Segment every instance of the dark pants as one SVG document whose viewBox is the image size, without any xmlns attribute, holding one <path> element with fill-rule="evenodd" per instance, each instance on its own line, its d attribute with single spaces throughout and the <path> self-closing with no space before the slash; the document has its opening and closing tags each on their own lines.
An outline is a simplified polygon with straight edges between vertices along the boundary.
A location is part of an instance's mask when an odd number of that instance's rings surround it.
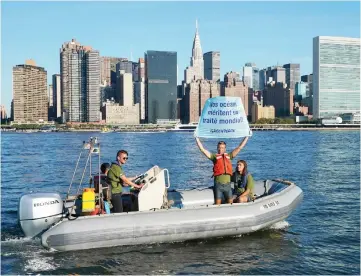
<svg viewBox="0 0 361 276">
<path fill-rule="evenodd" d="M 112 194 L 112 197 L 111 202 L 113 206 L 112 211 L 114 213 L 119 213 L 123 212 L 123 204 L 122 200 L 121 193 L 116 193 L 118 194 Z"/>
<path fill-rule="evenodd" d="M 225 184 L 215 183 L 214 186 L 214 191 L 215 199 L 222 200 L 223 198 L 227 201 L 233 198 L 232 195 L 232 191 L 231 184 L 229 183 Z"/>
<path fill-rule="evenodd" d="M 122 197 L 123 207 L 123 211 L 126 212 L 137 211 L 139 210 L 138 205 L 138 197 L 133 194 L 123 194 Z"/>
</svg>

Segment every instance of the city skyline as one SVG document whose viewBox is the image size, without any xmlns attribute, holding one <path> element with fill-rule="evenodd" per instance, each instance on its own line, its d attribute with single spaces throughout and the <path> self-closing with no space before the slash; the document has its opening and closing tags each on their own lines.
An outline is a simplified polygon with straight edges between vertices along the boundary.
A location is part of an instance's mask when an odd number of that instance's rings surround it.
<svg viewBox="0 0 361 276">
<path fill-rule="evenodd" d="M 59 58 L 59 49 L 64 42 L 75 38 L 84 45 L 88 45 L 100 51 L 100 56 L 133 57 L 133 62 L 143 57 L 147 50 L 168 51 L 176 51 L 178 56 L 178 84 L 180 83 L 183 70 L 189 65 L 190 50 L 194 35 L 196 18 L 201 38 L 203 53 L 210 51 L 220 51 L 222 57 L 221 66 L 221 76 L 230 71 L 242 72 L 242 68 L 246 62 L 254 62 L 259 69 L 277 64 L 300 63 L 301 75 L 312 73 L 312 38 L 319 35 L 345 36 L 359 38 L 360 31 L 359 22 L 359 2 L 346 3 L 329 3 L 267 2 L 259 3 L 238 2 L 226 3 L 208 2 L 192 3 L 188 2 L 178 3 L 173 2 L 159 3 L 155 2 L 135 3 L 122 2 L 102 3 L 37 2 L 27 3 L 5 2 L 2 6 L 2 95 L 2 101 L 9 115 L 12 96 L 12 68 L 27 59 L 33 59 L 48 72 L 47 83 L 51 84 L 52 75 L 60 73 Z M 66 9 L 68 16 L 75 16 L 76 29 L 68 22 L 58 20 Z M 219 5 L 226 11 L 214 19 L 209 11 L 219 9 Z M 122 20 L 116 17 L 116 11 L 121 11 L 125 7 L 130 14 L 122 14 Z M 128 28 L 119 24 L 127 18 L 134 20 L 127 23 Z M 87 9 L 86 17 L 78 13 L 85 5 Z M 307 8 L 307 15 L 297 13 L 302 7 Z M 50 19 L 45 26 L 39 25 L 39 21 Z M 102 20 L 102 12 L 109 20 Z M 48 31 L 38 31 L 39 26 L 43 28 Z M 284 24 L 286 17 L 291 20 Z M 131 14 L 138 15 L 132 19 Z M 86 24 L 77 24 L 81 21 Z M 323 8 L 327 6 L 328 12 Z M 227 10 L 227 5 L 232 8 Z M 27 12 L 32 8 L 32 13 Z M 293 30 L 290 35 L 288 30 Z M 93 18 L 99 18 L 94 22 Z M 286 14 L 287 9 L 290 14 Z"/>
</svg>

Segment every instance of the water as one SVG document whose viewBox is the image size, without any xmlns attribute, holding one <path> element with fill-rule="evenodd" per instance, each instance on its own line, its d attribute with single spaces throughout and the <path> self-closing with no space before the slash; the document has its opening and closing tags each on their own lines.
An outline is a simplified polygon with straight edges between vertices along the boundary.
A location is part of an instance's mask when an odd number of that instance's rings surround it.
<svg viewBox="0 0 361 276">
<path fill-rule="evenodd" d="M 130 155 L 125 170 L 127 176 L 136 175 L 156 164 L 169 169 L 172 188 L 186 188 L 211 185 L 212 164 L 199 152 L 191 133 L 49 133 L 2 133 L 2 159 L 1 163 L 2 197 L 1 221 L 2 225 L 1 242 L 1 274 L 231 274 L 360 274 L 360 133 L 356 131 L 304 131 L 290 132 L 277 131 L 272 132 L 256 132 L 238 156 L 248 161 L 250 170 L 256 179 L 283 178 L 296 182 L 304 191 L 304 200 L 287 220 L 276 224 L 269 229 L 242 236 L 178 243 L 120 247 L 71 252 L 52 252 L 41 247 L 38 240 L 25 239 L 17 223 L 17 204 L 21 193 L 32 191 L 52 191 L 67 192 L 82 141 L 96 135 L 101 139 L 102 161 L 113 161 L 118 149 L 126 149 Z M 215 150 L 216 141 L 208 140 L 203 143 L 208 150 Z M 232 150 L 240 141 L 230 140 L 226 146 Z"/>
</svg>

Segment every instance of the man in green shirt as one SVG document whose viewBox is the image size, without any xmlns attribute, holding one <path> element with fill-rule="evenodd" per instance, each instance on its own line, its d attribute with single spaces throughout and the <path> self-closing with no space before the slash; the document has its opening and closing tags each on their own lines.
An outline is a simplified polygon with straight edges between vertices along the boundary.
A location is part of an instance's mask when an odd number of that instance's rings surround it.
<svg viewBox="0 0 361 276">
<path fill-rule="evenodd" d="M 108 171 L 107 178 L 109 183 L 112 187 L 112 198 L 113 212 L 117 213 L 118 212 L 122 212 L 123 210 L 122 204 L 121 195 L 123 191 L 123 186 L 131 186 L 135 188 L 140 189 L 144 186 L 142 185 L 144 184 L 138 185 L 132 182 L 136 177 L 128 178 L 126 177 L 122 166 L 127 162 L 128 158 L 128 153 L 124 150 L 120 150 L 117 154 L 115 163 L 114 161 Z"/>
<path fill-rule="evenodd" d="M 222 141 L 218 142 L 217 149 L 217 154 L 212 154 L 207 150 L 203 146 L 198 137 L 196 137 L 196 141 L 199 148 L 202 153 L 209 159 L 214 163 L 213 171 L 214 173 L 214 184 L 215 204 L 220 206 L 222 199 L 222 194 L 228 203 L 233 203 L 233 198 L 231 184 L 231 177 L 233 170 L 231 161 L 240 151 L 244 147 L 248 140 L 248 137 L 245 137 L 238 147 L 234 149 L 231 153 L 226 153 L 226 143 Z"/>
</svg>

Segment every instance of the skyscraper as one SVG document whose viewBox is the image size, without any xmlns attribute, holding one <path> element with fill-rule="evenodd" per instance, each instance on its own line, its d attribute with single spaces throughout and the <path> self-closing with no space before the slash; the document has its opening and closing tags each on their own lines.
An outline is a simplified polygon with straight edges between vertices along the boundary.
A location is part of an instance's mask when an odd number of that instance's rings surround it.
<svg viewBox="0 0 361 276">
<path fill-rule="evenodd" d="M 275 110 L 275 115 L 278 117 L 282 117 L 289 116 L 293 114 L 294 97 L 294 93 L 293 89 L 290 89 L 286 84 L 281 82 L 275 83 L 268 83 L 263 93 L 263 101 L 265 106 L 270 106 L 270 105 L 274 106 Z"/>
<path fill-rule="evenodd" d="M 146 114 L 148 123 L 156 123 L 158 119 L 176 119 L 177 115 L 177 52 L 161 51 L 148 51 L 145 55 L 146 89 Z"/>
<path fill-rule="evenodd" d="M 184 118 L 181 118 L 184 123 L 196 123 L 198 122 L 203 109 L 205 103 L 208 99 L 212 97 L 216 97 L 220 95 L 220 83 L 210 80 L 194 80 L 190 83 L 185 85 L 185 94 L 182 101 L 183 101 L 182 106 L 183 110 L 182 114 Z"/>
<path fill-rule="evenodd" d="M 139 73 L 138 71 L 139 80 L 144 79 L 145 77 L 145 63 L 143 58 L 139 58 L 139 68 L 138 66 Z"/>
<path fill-rule="evenodd" d="M 51 84 L 49 85 L 48 86 L 48 99 L 49 107 L 53 107 L 54 103 L 53 98 L 53 85 Z"/>
<path fill-rule="evenodd" d="M 72 41 L 64 43 L 60 50 L 60 66 L 62 102 L 62 116 L 63 122 L 76 122 L 99 121 L 100 99 L 100 71 L 99 52 L 94 50 L 88 46 L 83 46 L 73 38 Z M 94 111 L 98 108 L 98 112 Z"/>
<path fill-rule="evenodd" d="M 307 83 L 306 90 L 306 97 L 310 97 L 313 96 L 313 74 L 308 74 L 310 75 L 305 75 L 301 76 L 301 81 L 305 83 Z M 312 113 L 312 109 L 310 109 L 311 114 Z"/>
<path fill-rule="evenodd" d="M 11 102 L 10 118 L 11 121 L 14 121 L 14 98 Z"/>
<path fill-rule="evenodd" d="M 111 83 L 115 84 L 116 76 L 115 77 L 116 71 L 116 64 L 122 61 L 126 61 L 128 60 L 127 58 L 111 57 L 102 56 L 101 58 L 100 56 L 100 64 L 101 70 L 100 68 L 101 80 L 102 85 L 105 81 L 107 85 L 113 84 Z"/>
<path fill-rule="evenodd" d="M 300 82 L 300 64 L 296 64 L 290 63 L 291 64 L 287 64 L 283 65 L 283 68 L 285 68 L 285 80 L 289 88 L 294 89 L 297 82 Z"/>
<path fill-rule="evenodd" d="M 306 93 L 307 91 L 308 83 L 303 82 L 301 81 L 302 82 L 297 82 L 295 86 L 295 91 L 294 95 L 301 99 L 301 100 L 307 97 Z"/>
<path fill-rule="evenodd" d="M 137 73 L 138 77 L 138 81 L 134 82 L 134 102 L 135 104 L 139 103 L 140 112 L 139 114 L 141 123 L 142 122 L 143 124 L 145 121 L 146 116 L 145 111 L 146 104 L 145 99 L 145 65 L 144 58 L 139 58 L 138 62 Z"/>
<path fill-rule="evenodd" d="M 90 50 L 85 53 L 86 71 L 86 97 L 87 101 L 86 108 L 86 116 L 87 114 L 86 121 L 89 122 L 96 122 L 100 120 L 101 95 L 100 94 L 100 64 L 99 53 L 98 51 Z"/>
<path fill-rule="evenodd" d="M 73 38 L 72 41 L 63 44 L 60 50 L 60 73 L 61 77 L 62 105 L 62 114 L 63 122 L 74 121 L 78 122 L 85 121 L 85 118 L 81 118 L 80 114 L 82 114 L 80 110 L 83 97 L 81 96 L 82 82 L 82 66 L 81 62 L 84 54 L 84 48 Z"/>
<path fill-rule="evenodd" d="M 301 81 L 304 82 L 312 83 L 312 80 L 313 74 L 308 74 L 310 75 L 302 75 L 301 77 Z"/>
<path fill-rule="evenodd" d="M 199 111 L 202 107 L 200 105 L 200 93 L 201 88 L 200 84 L 201 80 L 195 80 L 191 82 L 186 86 L 185 90 L 184 103 L 183 102 L 185 112 L 184 117 L 184 123 L 197 123 L 199 120 L 199 115 L 200 115 Z"/>
<path fill-rule="evenodd" d="M 255 92 L 256 91 L 260 90 L 259 79 L 260 75 L 259 77 L 259 69 L 257 67 L 253 67 L 252 70 L 252 88 Z"/>
<path fill-rule="evenodd" d="M 253 89 L 255 90 L 259 90 L 259 70 L 256 66 L 256 64 L 252 63 L 249 62 L 248 64 L 247 62 L 243 68 L 243 80 L 248 87 Z"/>
<path fill-rule="evenodd" d="M 193 43 L 192 52 L 192 56 L 190 60 L 190 66 L 186 68 L 185 73 L 185 80 L 187 84 L 193 80 L 200 80 L 204 79 L 204 65 L 203 56 L 200 39 L 198 31 L 198 24 L 196 20 L 196 31 Z"/>
<path fill-rule="evenodd" d="M 139 63 L 137 62 L 132 62 L 132 81 L 135 82 L 139 81 Z"/>
<path fill-rule="evenodd" d="M 133 104 L 133 89 L 132 74 L 130 73 L 126 73 L 125 70 L 120 70 L 116 73 L 118 74 L 116 90 L 116 99 L 119 103 L 120 105 L 125 106 L 132 106 Z"/>
<path fill-rule="evenodd" d="M 5 123 L 6 119 L 7 121 L 7 116 L 6 109 L 4 105 L 0 105 L 1 122 L 1 123 Z"/>
<path fill-rule="evenodd" d="M 132 74 L 133 72 L 133 63 L 130 61 L 123 60 L 123 61 L 118 62 L 116 65 L 116 70 L 117 74 L 120 70 L 124 70 L 126 72 L 124 73 L 128 73 Z"/>
<path fill-rule="evenodd" d="M 140 118 L 141 122 L 144 122 L 146 116 L 145 111 L 145 83 L 144 78 L 140 78 L 139 81 L 134 83 L 134 89 L 135 91 L 134 96 L 135 104 L 139 103 L 140 113 Z"/>
<path fill-rule="evenodd" d="M 47 83 L 47 72 L 44 68 L 36 66 L 34 61 L 30 60 L 25 62 L 25 64 L 13 67 L 13 88 L 14 116 L 13 120 L 16 122 L 38 122 L 39 120 L 48 121 L 48 106 Z"/>
<path fill-rule="evenodd" d="M 336 116 L 345 113 L 360 112 L 360 38 L 337 37 L 323 36 L 313 37 L 313 114 L 314 118 L 326 118 L 332 116 Z"/>
<path fill-rule="evenodd" d="M 252 88 L 252 75 L 253 77 L 252 70 L 252 64 L 247 62 L 243 68 L 243 77 L 242 79 L 245 84 L 250 88 Z"/>
<path fill-rule="evenodd" d="M 286 83 L 286 72 L 285 68 L 277 66 L 276 66 L 271 69 L 271 75 L 273 79 L 276 83 Z M 288 87 L 291 89 L 293 88 Z"/>
<path fill-rule="evenodd" d="M 204 78 L 207 80 L 215 81 L 220 81 L 220 52 L 218 51 L 212 51 L 208 52 L 203 55 L 204 63 Z"/>
<path fill-rule="evenodd" d="M 246 115 L 250 115 L 249 112 L 250 112 L 248 100 L 249 96 L 249 93 L 248 88 L 249 88 L 245 82 L 240 80 L 235 72 L 229 72 L 224 75 L 224 80 L 223 84 L 221 88 L 221 96 L 240 97 L 242 101 Z"/>
<path fill-rule="evenodd" d="M 266 79 L 266 71 L 268 70 L 264 69 L 261 69 L 259 72 L 259 90 L 264 90 L 267 80 Z"/>
<path fill-rule="evenodd" d="M 54 108 L 53 91 L 53 87 L 51 83 L 49 86 L 48 84 L 48 121 L 51 121 L 55 119 L 54 116 Z"/>
<path fill-rule="evenodd" d="M 60 74 L 56 74 L 52 75 L 53 96 L 54 110 L 54 116 L 56 120 L 62 116 L 61 109 L 61 81 Z"/>
</svg>

